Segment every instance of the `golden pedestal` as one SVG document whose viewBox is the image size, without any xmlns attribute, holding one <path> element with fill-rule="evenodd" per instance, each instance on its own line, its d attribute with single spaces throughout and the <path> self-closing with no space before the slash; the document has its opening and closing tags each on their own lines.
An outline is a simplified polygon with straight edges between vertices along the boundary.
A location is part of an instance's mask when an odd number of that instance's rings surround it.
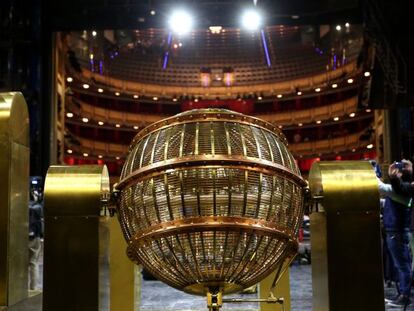
<svg viewBox="0 0 414 311">
<path fill-rule="evenodd" d="M 371 164 L 367 161 L 339 161 L 337 162 L 317 162 L 312 166 L 309 176 L 310 191 L 313 199 L 317 204 L 318 210 L 311 213 L 312 276 L 313 292 L 313 311 L 344 311 L 348 310 L 359 311 L 373 310 L 377 311 L 384 310 L 383 276 L 380 229 L 380 217 L 378 184 Z"/>
<path fill-rule="evenodd" d="M 28 193 L 29 171 L 29 121 L 26 103 L 21 93 L 10 93 L 0 93 L 0 212 L 0 306 L 10 306 L 28 297 Z"/>
</svg>

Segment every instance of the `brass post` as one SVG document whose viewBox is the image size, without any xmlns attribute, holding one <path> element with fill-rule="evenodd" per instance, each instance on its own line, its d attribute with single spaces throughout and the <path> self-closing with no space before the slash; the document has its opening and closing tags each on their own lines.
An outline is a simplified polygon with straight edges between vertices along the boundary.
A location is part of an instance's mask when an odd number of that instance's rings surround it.
<svg viewBox="0 0 414 311">
<path fill-rule="evenodd" d="M 312 198 L 318 197 L 318 210 L 311 213 L 312 276 L 313 294 L 313 311 L 339 311 L 352 310 L 356 311 L 375 310 L 384 310 L 384 298 L 380 227 L 379 193 L 376 177 L 371 165 L 368 161 L 336 161 L 334 162 L 317 162 L 313 164 L 309 176 L 309 183 Z"/>
<path fill-rule="evenodd" d="M 45 229 L 43 307 L 43 311 L 88 311 L 109 310 L 109 285 L 103 285 L 109 276 L 108 244 L 109 240 L 108 217 L 102 217 L 103 200 L 109 196 L 109 178 L 106 166 L 87 165 L 83 166 L 53 166 L 49 168 L 45 183 Z"/>
<path fill-rule="evenodd" d="M 0 220 L 0 306 L 10 306 L 28 297 L 28 193 L 29 171 L 29 121 L 26 103 L 21 93 L 0 93 Z"/>
</svg>

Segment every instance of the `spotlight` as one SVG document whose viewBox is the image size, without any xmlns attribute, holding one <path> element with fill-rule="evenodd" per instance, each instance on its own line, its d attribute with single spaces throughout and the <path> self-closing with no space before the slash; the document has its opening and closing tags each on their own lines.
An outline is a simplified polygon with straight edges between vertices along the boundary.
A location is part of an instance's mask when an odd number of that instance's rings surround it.
<svg viewBox="0 0 414 311">
<path fill-rule="evenodd" d="M 67 153 L 70 154 L 74 153 L 73 152 L 71 149 L 67 149 Z"/>
<path fill-rule="evenodd" d="M 71 112 L 67 112 L 69 113 L 66 113 L 66 116 L 69 118 L 71 118 L 75 115 Z"/>
<path fill-rule="evenodd" d="M 357 150 L 354 148 L 353 147 L 352 152 L 355 152 Z"/>
<path fill-rule="evenodd" d="M 178 99 L 175 97 L 172 99 L 173 102 L 177 102 Z"/>
<path fill-rule="evenodd" d="M 299 123 L 298 126 L 301 127 L 303 126 L 303 123 Z"/>
<path fill-rule="evenodd" d="M 262 100 L 262 96 L 259 95 L 258 98 L 259 101 Z"/>
<path fill-rule="evenodd" d="M 150 13 L 153 17 L 156 13 L 156 11 L 155 10 L 151 10 Z"/>
<path fill-rule="evenodd" d="M 89 122 L 89 119 L 85 117 L 83 117 L 82 120 L 82 122 L 87 123 Z"/>
<path fill-rule="evenodd" d="M 120 124 L 116 124 L 115 126 L 116 128 L 120 128 Z"/>
<path fill-rule="evenodd" d="M 339 117 L 334 117 L 333 119 L 334 121 L 338 121 L 339 119 Z"/>
<path fill-rule="evenodd" d="M 73 78 L 72 77 L 68 77 L 67 76 L 66 81 L 69 83 L 73 82 Z"/>
<path fill-rule="evenodd" d="M 104 122 L 100 121 L 99 120 L 98 125 L 102 126 L 103 124 L 104 126 Z"/>
<path fill-rule="evenodd" d="M 277 97 L 278 98 L 282 98 L 284 96 L 282 94 L 278 94 Z"/>
<path fill-rule="evenodd" d="M 92 35 L 94 38 L 97 34 L 97 32 L 96 31 L 92 31 Z"/>
<path fill-rule="evenodd" d="M 242 24 L 245 29 L 253 31 L 254 30 L 258 30 L 262 23 L 262 19 L 260 15 L 257 11 L 253 10 L 245 11 L 242 17 Z"/>
<path fill-rule="evenodd" d="M 351 84 L 355 81 L 351 78 L 350 78 L 347 80 L 348 84 Z"/>
<path fill-rule="evenodd" d="M 98 91 L 99 93 L 103 93 L 104 90 L 102 88 L 98 88 Z"/>
<path fill-rule="evenodd" d="M 337 88 L 338 86 L 335 82 L 333 85 L 332 83 L 332 88 Z"/>
<path fill-rule="evenodd" d="M 120 96 L 120 93 L 119 92 L 115 92 L 116 97 L 117 96 Z"/>
<path fill-rule="evenodd" d="M 101 159 L 104 157 L 102 155 L 98 155 L 98 158 Z"/>
<path fill-rule="evenodd" d="M 339 25 L 337 25 L 336 28 L 337 31 L 340 31 L 341 30 L 341 26 Z"/>
<path fill-rule="evenodd" d="M 281 125 L 279 125 L 278 128 L 281 129 L 284 127 Z"/>
<path fill-rule="evenodd" d="M 301 91 L 297 91 L 297 95 L 299 96 L 303 94 L 302 93 Z"/>
<path fill-rule="evenodd" d="M 365 111 L 368 113 L 372 112 L 371 111 L 371 109 L 366 109 Z"/>
<path fill-rule="evenodd" d="M 320 89 L 319 87 L 315 89 L 315 92 L 320 92 L 321 91 L 321 87 Z"/>
<path fill-rule="evenodd" d="M 90 86 L 88 84 L 84 84 L 82 85 L 84 89 L 88 89 Z"/>
<path fill-rule="evenodd" d="M 368 144 L 366 148 L 368 149 L 372 149 L 373 148 L 373 144 Z"/>
<path fill-rule="evenodd" d="M 158 97 L 154 96 L 153 99 L 155 101 L 159 100 L 158 99 Z"/>
<path fill-rule="evenodd" d="M 84 158 L 85 157 L 88 157 L 89 156 L 88 153 L 83 153 Z"/>
<path fill-rule="evenodd" d="M 321 120 L 317 120 L 316 123 L 317 124 L 321 124 L 322 121 Z"/>
<path fill-rule="evenodd" d="M 371 72 L 368 71 L 364 72 L 364 76 L 367 77 L 371 76 L 370 75 L 370 73 Z"/>
<path fill-rule="evenodd" d="M 140 97 L 136 94 L 134 95 L 133 96 L 134 99 L 138 99 Z"/>
<path fill-rule="evenodd" d="M 169 27 L 172 31 L 180 35 L 184 35 L 190 32 L 192 28 L 193 24 L 193 19 L 191 15 L 187 12 L 182 10 L 177 10 L 172 13 L 168 21 Z"/>
<path fill-rule="evenodd" d="M 120 160 L 120 157 L 118 156 L 117 155 L 116 160 Z"/>
<path fill-rule="evenodd" d="M 347 21 L 347 23 L 345 23 L 345 25 L 348 29 L 350 26 L 350 25 Z"/>
<path fill-rule="evenodd" d="M 132 127 L 136 130 L 138 130 L 140 128 L 137 126 Z"/>
<path fill-rule="evenodd" d="M 353 116 L 354 118 L 356 114 L 353 112 L 349 114 L 349 117 L 353 118 Z"/>
</svg>

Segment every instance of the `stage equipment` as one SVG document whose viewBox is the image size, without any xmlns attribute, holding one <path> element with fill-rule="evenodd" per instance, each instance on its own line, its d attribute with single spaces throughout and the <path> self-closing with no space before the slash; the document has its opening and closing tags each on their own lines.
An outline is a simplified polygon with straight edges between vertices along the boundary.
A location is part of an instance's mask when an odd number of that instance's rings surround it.
<svg viewBox="0 0 414 311">
<path fill-rule="evenodd" d="M 21 93 L 0 93 L 0 211 L 0 306 L 11 306 L 28 297 L 28 235 L 29 169 L 30 158 L 29 145 L 29 117 L 26 103 Z"/>
<path fill-rule="evenodd" d="M 207 295 L 209 310 L 217 310 L 221 307 L 222 295 L 238 291 L 257 283 L 276 270 L 296 255 L 298 245 L 296 236 L 303 217 L 303 200 L 306 183 L 302 178 L 294 159 L 288 149 L 285 137 L 276 127 L 259 119 L 223 109 L 202 109 L 185 112 L 158 122 L 142 130 L 133 140 L 117 188 L 119 192 L 118 209 L 119 219 L 128 244 L 127 253 L 131 260 L 141 264 L 159 279 L 176 288 L 192 294 Z"/>
<path fill-rule="evenodd" d="M 309 174 L 309 184 L 313 209 L 310 216 L 311 224 L 313 306 L 314 311 L 326 311 L 331 310 L 338 311 L 353 310 L 357 311 L 376 310 L 384 310 L 384 299 L 380 223 L 380 214 L 378 185 L 374 170 L 368 161 L 336 161 L 334 162 L 317 162 L 313 164 Z"/>
</svg>

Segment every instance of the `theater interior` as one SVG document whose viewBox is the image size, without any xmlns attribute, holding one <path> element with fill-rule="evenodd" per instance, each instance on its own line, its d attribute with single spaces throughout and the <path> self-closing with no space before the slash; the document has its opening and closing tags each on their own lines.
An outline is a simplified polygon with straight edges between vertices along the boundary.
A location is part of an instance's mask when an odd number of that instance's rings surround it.
<svg viewBox="0 0 414 311">
<path fill-rule="evenodd" d="M 188 122 L 187 132 L 193 119 L 202 118 L 194 109 L 204 109 L 218 119 L 235 118 L 236 122 L 266 123 L 262 128 L 263 141 L 255 138 L 256 145 L 267 144 L 273 161 L 272 147 L 263 130 L 272 128 L 277 137 L 285 137 L 292 173 L 286 175 L 303 187 L 311 182 L 311 166 L 318 162 L 341 162 L 374 160 L 384 168 L 391 163 L 403 159 L 414 160 L 414 65 L 411 40 L 413 27 L 403 1 L 343 0 L 304 1 L 234 0 L 169 1 L 165 0 L 74 0 L 70 1 L 32 0 L 3 0 L 0 6 L 0 93 L 21 92 L 27 105 L 29 146 L 28 173 L 43 190 L 49 166 L 106 165 L 110 189 L 119 187 L 122 198 L 124 188 L 138 178 L 141 171 L 132 169 L 136 157 L 142 171 L 145 164 L 154 165 L 158 149 L 165 148 L 165 163 L 169 146 L 176 147 L 178 155 L 183 155 L 185 125 L 177 135 L 152 134 L 143 142 L 142 135 L 170 125 L 161 121 L 179 114 L 177 122 Z M 77 300 L 68 293 L 54 299 L 44 293 L 13 305 L 4 304 L 6 310 L 140 310 L 149 311 L 172 310 L 205 310 L 205 298 L 198 297 L 201 307 L 186 296 L 174 293 L 162 298 L 168 287 L 160 283 L 148 283 L 144 278 L 137 286 L 142 295 L 134 300 L 133 307 L 108 307 L 112 302 L 86 307 L 79 305 L 57 307 L 44 300 Z M 338 297 L 325 291 L 320 296 L 332 298 L 329 309 L 321 308 L 323 298 L 297 298 L 305 289 L 301 283 L 311 284 L 311 267 L 305 273 L 310 280 L 302 280 L 301 267 L 291 272 L 291 292 L 288 304 L 267 305 L 258 300 L 230 307 L 224 305 L 223 310 L 312 310 L 320 310 L 346 310 L 331 302 Z M 230 144 L 218 143 L 240 130 L 244 148 L 250 150 L 249 133 L 237 127 L 220 132 L 206 123 L 204 129 L 197 123 L 194 133 L 212 140 L 212 147 L 198 146 L 191 155 L 208 154 L 230 153 Z M 217 164 L 239 165 L 242 161 L 231 158 Z M 65 280 L 49 278 L 51 288 Z M 259 198 L 266 185 L 260 174 Z M 0 293 L 7 282 L 0 272 Z M 165 260 L 176 264 L 180 260 L 163 255 Z M 287 165 L 283 157 L 274 169 Z M 163 308 L 162 300 L 174 301 Z M 262 297 L 255 291 L 249 299 Z M 174 196 L 167 193 L 168 206 Z M 266 158 L 259 150 L 257 158 Z M 219 311 L 211 303 L 208 309 Z M 306 216 L 313 209 L 304 208 Z M 185 187 L 181 176 L 181 193 Z M 139 146 L 144 149 L 138 158 Z M 292 274 L 300 280 L 292 280 Z"/>
</svg>

